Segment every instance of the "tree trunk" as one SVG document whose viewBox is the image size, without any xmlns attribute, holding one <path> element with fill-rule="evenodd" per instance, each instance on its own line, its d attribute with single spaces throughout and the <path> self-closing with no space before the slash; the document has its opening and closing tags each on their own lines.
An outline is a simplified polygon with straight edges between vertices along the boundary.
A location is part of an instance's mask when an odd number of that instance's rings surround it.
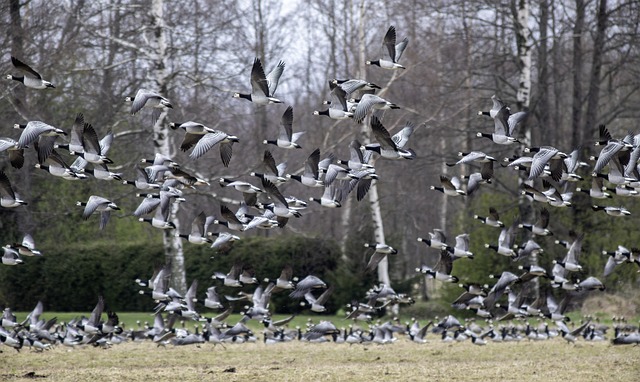
<svg viewBox="0 0 640 382">
<path fill-rule="evenodd" d="M 572 146 L 575 147 L 583 142 L 583 137 L 581 132 L 582 128 L 582 81 L 583 63 L 582 40 L 582 34 L 584 30 L 585 7 L 584 0 L 576 0 L 576 18 L 573 33 L 573 91 L 572 114 Z"/>
<path fill-rule="evenodd" d="M 595 127 L 597 122 L 598 112 L 598 105 L 600 90 L 602 63 L 602 58 L 604 54 L 605 36 L 608 18 L 607 7 L 607 0 L 600 0 L 598 11 L 596 16 L 597 22 L 596 34 L 594 40 L 592 64 L 587 101 L 587 107 L 584 130 L 591 136 L 596 131 Z"/>
<path fill-rule="evenodd" d="M 164 16 L 164 0 L 153 0 L 151 8 L 151 20 L 152 35 L 149 41 L 150 49 L 153 53 L 153 68 L 151 72 L 151 77 L 161 94 L 167 95 L 169 82 L 167 45 L 165 35 L 166 26 Z M 170 283 L 172 287 L 181 293 L 187 291 L 183 249 L 181 239 L 174 234 L 180 230 L 177 214 L 180 205 L 174 202 L 171 209 L 170 218 L 176 226 L 175 230 L 163 230 L 163 244 L 166 261 L 171 263 L 172 274 Z M 167 125 L 164 121 L 167 113 L 163 111 L 153 127 L 153 136 L 155 151 L 172 158 L 172 144 Z"/>
</svg>

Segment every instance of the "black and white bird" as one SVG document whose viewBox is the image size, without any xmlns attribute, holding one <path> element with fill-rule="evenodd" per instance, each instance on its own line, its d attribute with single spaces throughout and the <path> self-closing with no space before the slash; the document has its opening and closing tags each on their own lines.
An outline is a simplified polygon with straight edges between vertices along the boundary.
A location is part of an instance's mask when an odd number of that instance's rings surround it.
<svg viewBox="0 0 640 382">
<path fill-rule="evenodd" d="M 11 55 L 11 60 L 14 67 L 19 70 L 23 72 L 23 76 L 16 76 L 9 74 L 5 77 L 8 79 L 17 81 L 23 83 L 27 87 L 35 89 L 40 89 L 55 88 L 55 86 L 50 82 L 43 79 L 42 76 L 28 65 Z"/>
<path fill-rule="evenodd" d="M 27 147 L 33 143 L 41 136 L 54 136 L 67 135 L 67 133 L 60 129 L 40 121 L 29 121 L 26 125 L 20 124 L 14 124 L 14 128 L 19 128 L 23 130 L 18 140 L 17 148 L 23 149 Z"/>
<path fill-rule="evenodd" d="M 396 44 L 396 30 L 394 26 L 390 26 L 385 35 L 383 42 L 383 47 L 388 51 L 388 59 L 384 58 L 376 60 L 366 61 L 366 65 L 375 65 L 385 69 L 406 69 L 406 67 L 401 65 L 398 63 L 408 43 L 408 38 L 406 37 L 399 43 Z"/>
<path fill-rule="evenodd" d="M 286 64 L 282 61 L 266 76 L 260 58 L 255 58 L 252 68 L 251 75 L 251 93 L 234 93 L 233 98 L 242 98 L 259 105 L 265 105 L 273 103 L 282 103 L 282 101 L 274 97 L 278 84 L 280 78 L 283 73 Z"/>
<path fill-rule="evenodd" d="M 99 225 L 100 229 L 104 229 L 109 220 L 110 216 L 110 211 L 117 210 L 121 210 L 116 204 L 109 200 L 103 197 L 95 195 L 89 197 L 88 202 L 84 202 L 78 201 L 76 204 L 79 206 L 85 206 L 82 216 L 85 221 L 95 212 L 100 212 L 100 223 Z"/>
<path fill-rule="evenodd" d="M 383 158 L 390 159 L 415 159 L 415 152 L 410 149 L 405 149 L 408 138 L 413 130 L 412 126 L 407 130 L 405 130 L 394 140 L 387 129 L 382 124 L 378 117 L 374 115 L 370 119 L 371 130 L 378 144 L 368 144 L 364 146 L 365 149 L 376 152 Z"/>
<path fill-rule="evenodd" d="M 398 253 L 398 251 L 389 245 L 382 243 L 375 243 L 373 244 L 369 243 L 365 243 L 365 248 L 372 248 L 375 250 L 371 255 L 367 264 L 365 268 L 365 273 L 369 273 L 374 271 L 377 267 L 380 262 L 389 254 L 394 255 Z"/>
<path fill-rule="evenodd" d="M 440 180 L 441 186 L 430 186 L 430 189 L 433 190 L 439 191 L 443 193 L 448 196 L 458 196 L 468 194 L 461 188 L 462 184 L 460 180 L 456 175 L 450 178 L 444 175 L 440 175 Z"/>
<path fill-rule="evenodd" d="M 173 108 L 173 106 L 169 100 L 157 92 L 145 89 L 139 89 L 134 97 L 129 96 L 125 98 L 125 102 L 131 102 L 130 114 L 134 115 L 144 108 L 144 107 L 153 109 L 152 114 L 152 123 L 155 124 L 162 112 Z"/>
<path fill-rule="evenodd" d="M 342 87 L 329 83 L 332 88 L 330 95 L 330 104 L 329 108 L 323 111 L 319 111 L 317 110 L 312 113 L 315 115 L 323 115 L 335 120 L 342 120 L 354 117 L 353 116 L 353 112 L 349 106 L 346 99 L 347 93 Z"/>
<path fill-rule="evenodd" d="M 305 162 L 304 170 L 302 175 L 297 175 L 289 174 L 285 177 L 296 180 L 306 186 L 311 187 L 323 187 L 324 183 L 319 176 L 319 171 L 320 151 L 317 147 L 308 157 Z"/>
<path fill-rule="evenodd" d="M 224 166 L 228 167 L 232 156 L 234 143 L 239 142 L 239 138 L 237 136 L 228 134 L 217 129 L 216 131 L 207 133 L 201 136 L 189 156 L 192 159 L 197 159 L 202 156 L 214 146 L 218 143 L 221 159 Z"/>
<path fill-rule="evenodd" d="M 354 111 L 353 116 L 354 121 L 359 124 L 363 121 L 367 114 L 374 109 L 380 110 L 395 109 L 400 109 L 400 107 L 394 103 L 388 101 L 376 95 L 372 94 L 365 94 L 358 103 Z"/>
<path fill-rule="evenodd" d="M 281 132 L 276 140 L 264 140 L 262 144 L 272 144 L 282 148 L 286 148 L 289 149 L 294 148 L 298 149 L 302 148 L 297 142 L 300 137 L 305 133 L 304 131 L 298 132 L 293 133 L 293 106 L 288 106 L 282 116 L 281 121 Z"/>
<path fill-rule="evenodd" d="M 18 197 L 13 189 L 10 181 L 6 174 L 2 171 L 0 171 L 0 206 L 6 208 L 13 208 L 24 205 L 27 205 L 27 202 L 23 201 Z"/>
</svg>

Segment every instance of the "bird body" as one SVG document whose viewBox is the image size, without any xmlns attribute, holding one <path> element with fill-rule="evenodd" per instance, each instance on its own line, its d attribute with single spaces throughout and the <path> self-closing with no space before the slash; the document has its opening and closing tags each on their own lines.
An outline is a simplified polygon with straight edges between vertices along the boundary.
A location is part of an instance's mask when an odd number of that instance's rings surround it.
<svg viewBox="0 0 640 382">
<path fill-rule="evenodd" d="M 14 76 L 10 74 L 5 78 L 17 81 L 23 83 L 26 87 L 34 89 L 40 89 L 55 88 L 55 86 L 50 82 L 43 79 L 40 74 L 33 69 L 28 65 L 24 63 L 15 57 L 11 56 L 12 63 L 15 68 L 20 70 L 25 74 L 22 76 Z"/>
</svg>

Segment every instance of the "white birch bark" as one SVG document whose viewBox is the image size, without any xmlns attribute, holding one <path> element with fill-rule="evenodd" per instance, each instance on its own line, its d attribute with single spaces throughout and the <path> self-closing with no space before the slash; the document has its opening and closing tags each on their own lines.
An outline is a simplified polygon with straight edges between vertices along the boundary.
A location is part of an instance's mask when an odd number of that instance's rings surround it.
<svg viewBox="0 0 640 382">
<path fill-rule="evenodd" d="M 151 79 L 159 91 L 166 97 L 169 83 L 167 44 L 166 39 L 166 26 L 164 16 L 164 0 L 152 0 L 151 11 L 151 35 L 149 39 L 149 57 L 152 62 Z M 171 263 L 172 275 L 170 283 L 173 288 L 182 293 L 187 291 L 182 240 L 174 234 L 180 230 L 177 214 L 179 207 L 179 203 L 173 203 L 169 219 L 176 225 L 176 229 L 163 230 L 163 246 L 165 254 L 165 261 Z M 153 127 L 153 139 L 156 152 L 171 157 L 174 153 L 170 135 L 167 126 L 164 122 L 167 113 L 163 111 Z"/>
<path fill-rule="evenodd" d="M 529 109 L 531 82 L 531 60 L 532 50 L 531 52 L 532 43 L 531 32 L 528 26 L 530 9 L 529 0 L 518 0 L 517 12 L 516 29 L 519 65 L 521 69 L 520 71 L 518 89 L 516 97 L 520 109 Z"/>
</svg>

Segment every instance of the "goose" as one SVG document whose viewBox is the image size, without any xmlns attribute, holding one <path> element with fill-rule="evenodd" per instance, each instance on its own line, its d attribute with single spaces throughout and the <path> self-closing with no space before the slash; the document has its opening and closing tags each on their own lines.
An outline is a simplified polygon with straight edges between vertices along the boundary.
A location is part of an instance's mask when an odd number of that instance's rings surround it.
<svg viewBox="0 0 640 382">
<path fill-rule="evenodd" d="M 171 202 L 178 203 L 185 202 L 184 198 L 180 197 L 181 191 L 174 188 L 171 188 L 166 190 L 162 190 L 158 193 L 137 193 L 136 196 L 139 197 L 144 198 L 133 213 L 134 216 L 139 217 L 143 215 L 148 214 L 156 210 L 157 208 L 165 203 L 169 204 Z"/>
<path fill-rule="evenodd" d="M 419 268 L 416 268 L 416 271 L 424 274 L 430 277 L 443 282 L 456 283 L 458 282 L 458 277 L 451 275 L 453 265 L 454 257 L 450 254 L 446 248 L 440 251 L 440 256 L 438 262 L 433 269 L 429 267 L 424 265 Z"/>
<path fill-rule="evenodd" d="M 146 218 L 140 217 L 138 220 L 141 222 L 145 222 L 150 223 L 152 227 L 162 229 L 175 229 L 176 225 L 172 222 L 168 221 L 169 216 L 170 198 L 168 194 L 160 198 L 159 208 L 156 208 L 154 216 L 151 218 Z"/>
<path fill-rule="evenodd" d="M 251 172 L 250 175 L 255 176 L 262 179 L 263 181 L 266 180 L 276 185 L 278 185 L 287 181 L 287 178 L 285 177 L 286 163 L 281 163 L 276 166 L 275 160 L 272 154 L 269 150 L 265 150 L 262 163 L 265 169 L 269 171 L 269 173 L 265 173 Z"/>
<path fill-rule="evenodd" d="M 109 220 L 110 216 L 110 211 L 121 210 L 116 204 L 105 198 L 100 196 L 95 195 L 91 195 L 87 202 L 76 201 L 76 205 L 85 207 L 82 216 L 85 221 L 95 212 L 100 212 L 100 223 L 99 225 L 100 229 L 104 229 Z"/>
<path fill-rule="evenodd" d="M 265 191 L 255 186 L 250 183 L 242 181 L 235 181 L 228 178 L 221 177 L 219 179 L 219 183 L 221 187 L 231 187 L 243 193 L 248 194 L 253 194 L 262 193 Z"/>
<path fill-rule="evenodd" d="M 498 280 L 490 290 L 484 300 L 484 306 L 489 307 L 494 306 L 510 285 L 514 284 L 520 280 L 518 276 L 508 271 L 503 271 L 500 276 Z M 490 275 L 490 278 L 494 278 L 494 275 Z"/>
<path fill-rule="evenodd" d="M 343 198 L 344 190 L 336 185 L 336 183 L 334 183 L 325 187 L 323 194 L 320 198 L 309 197 L 309 201 L 314 201 L 324 207 L 333 208 L 337 208 L 341 207 L 341 202 Z"/>
<path fill-rule="evenodd" d="M 223 285 L 227 287 L 242 287 L 242 284 L 239 279 L 240 275 L 242 271 L 242 265 L 238 263 L 235 263 L 227 274 L 224 274 L 220 272 L 215 272 L 212 278 L 214 279 L 218 279 L 223 281 Z"/>
<path fill-rule="evenodd" d="M 504 228 L 502 229 L 498 239 L 498 245 L 494 245 L 486 243 L 484 248 L 490 248 L 494 250 L 499 254 L 505 256 L 512 257 L 510 258 L 515 259 L 517 255 L 512 247 L 515 234 L 514 230 L 515 224 L 513 224 L 508 228 Z"/>
<path fill-rule="evenodd" d="M 549 219 L 549 211 L 544 207 L 540 212 L 539 219 L 533 224 L 521 223 L 517 226 L 520 228 L 523 228 L 531 232 L 535 235 L 544 236 L 548 236 L 546 235 L 552 236 L 553 232 L 548 229 Z"/>
<path fill-rule="evenodd" d="M 330 102 L 330 106 L 328 109 L 321 111 L 316 110 L 312 113 L 319 116 L 323 115 L 335 120 L 344 120 L 349 118 L 353 118 L 353 112 L 349 106 L 346 99 L 347 93 L 342 87 L 331 84 L 332 88 L 330 95 L 331 100 Z"/>
<path fill-rule="evenodd" d="M 357 91 L 368 92 L 374 92 L 381 89 L 381 87 L 373 83 L 360 79 L 333 79 L 329 81 L 330 86 L 337 85 L 345 91 L 347 95 L 350 95 Z"/>
<path fill-rule="evenodd" d="M 378 179 L 379 177 L 376 173 L 374 168 L 352 171 L 347 174 L 350 179 L 347 188 L 347 192 L 350 193 L 353 189 L 357 187 L 356 197 L 357 201 L 361 201 L 365 197 L 369 190 L 373 179 Z"/>
<path fill-rule="evenodd" d="M 309 292 L 315 289 L 327 289 L 327 284 L 316 276 L 312 275 L 308 275 L 297 283 L 294 289 L 290 292 L 289 297 L 296 299 L 301 299 Z"/>
<path fill-rule="evenodd" d="M 480 111 L 479 110 L 478 115 L 484 115 L 492 117 L 490 118 L 495 118 L 497 114 L 501 111 L 503 107 L 507 107 L 507 110 L 510 110 L 504 102 L 494 94 L 491 97 L 492 104 L 492 108 L 488 111 Z"/>
<path fill-rule="evenodd" d="M 442 250 L 447 248 L 446 239 L 444 232 L 440 229 L 434 229 L 433 232 L 429 232 L 429 239 L 427 239 L 420 237 L 417 238 L 417 241 L 425 243 L 429 247 Z"/>
<path fill-rule="evenodd" d="M 495 144 L 507 145 L 519 142 L 517 138 L 513 137 L 513 133 L 518 125 L 525 120 L 528 115 L 528 112 L 519 112 L 511 115 L 508 106 L 502 106 L 492 117 L 494 120 L 494 133 L 486 133 L 478 132 L 475 136 L 491 139 Z M 490 114 L 494 112 L 491 110 Z"/>
<path fill-rule="evenodd" d="M 383 46 L 387 49 L 389 56 L 389 60 L 385 59 L 381 59 L 370 61 L 366 61 L 366 65 L 375 65 L 385 69 L 407 69 L 398 63 L 408 43 L 408 39 L 406 36 L 400 43 L 396 44 L 396 30 L 394 26 L 390 26 L 385 35 L 383 42 Z"/>
<path fill-rule="evenodd" d="M 364 119 L 369 112 L 373 109 L 383 110 L 392 109 L 400 109 L 400 107 L 394 103 L 392 103 L 376 95 L 370 94 L 364 94 L 361 99 L 353 113 L 353 118 L 356 123 L 360 124 Z"/>
<path fill-rule="evenodd" d="M 0 137 L 0 152 L 7 151 L 10 162 L 13 168 L 20 169 L 24 164 L 24 148 L 18 148 L 18 141 L 8 137 Z"/>
<path fill-rule="evenodd" d="M 394 255 L 398 253 L 398 251 L 392 247 L 384 243 L 366 243 L 363 245 L 367 248 L 373 248 L 374 251 L 369 260 L 365 268 L 365 273 L 369 273 L 376 269 L 378 265 L 386 256 L 390 254 Z"/>
<path fill-rule="evenodd" d="M 446 248 L 448 252 L 452 255 L 454 259 L 466 257 L 466 258 L 474 259 L 474 254 L 469 251 L 469 234 L 464 233 L 458 235 L 455 237 L 456 243 L 454 247 L 448 246 Z"/>
<path fill-rule="evenodd" d="M 159 189 L 161 185 L 154 183 L 156 179 L 151 179 L 152 171 L 146 171 L 148 170 L 137 165 L 135 167 L 136 178 L 133 180 L 123 180 L 123 184 L 129 184 L 134 186 L 140 190 L 144 190 Z"/>
<path fill-rule="evenodd" d="M 210 232 L 207 234 L 210 236 L 214 236 L 217 238 L 213 242 L 211 246 L 212 249 L 216 249 L 224 252 L 232 246 L 234 242 L 240 240 L 240 237 L 226 232 L 220 232 L 216 233 Z"/>
<path fill-rule="evenodd" d="M 238 231 L 243 231 L 246 229 L 246 225 L 239 219 L 238 215 L 234 213 L 225 205 L 221 203 L 220 208 L 220 213 L 223 218 L 226 219 L 225 221 L 217 219 L 213 219 L 213 224 L 217 224 L 225 226 L 231 230 Z"/>
<path fill-rule="evenodd" d="M 606 206 L 592 205 L 592 209 L 595 211 L 603 211 L 607 214 L 611 216 L 618 217 L 622 217 L 627 216 L 632 214 L 629 210 L 622 206 L 618 207 L 612 206 Z"/>
<path fill-rule="evenodd" d="M 131 107 L 130 112 L 132 116 L 138 113 L 141 109 L 145 107 L 153 109 L 152 114 L 152 122 L 154 126 L 162 112 L 174 108 L 170 101 L 159 93 L 151 90 L 143 89 L 139 89 L 134 97 L 126 97 L 124 102 L 131 102 Z"/>
<path fill-rule="evenodd" d="M 591 188 L 587 190 L 579 187 L 575 188 L 577 192 L 582 192 L 588 194 L 592 198 L 597 199 L 601 199 L 612 198 L 612 195 L 606 192 L 604 186 L 603 182 L 604 182 L 603 178 L 597 177 L 592 177 Z"/>
<path fill-rule="evenodd" d="M 483 184 L 488 184 L 492 183 L 494 173 L 493 166 L 493 162 L 490 161 L 483 163 L 480 172 L 475 172 L 468 176 L 461 176 L 462 181 L 463 180 L 467 179 L 466 195 L 470 195 L 474 193 Z"/>
<path fill-rule="evenodd" d="M 583 177 L 575 173 L 582 165 L 586 166 L 586 163 L 579 161 L 580 147 L 572 151 L 563 161 L 564 166 L 566 171 L 563 171 L 560 181 L 568 181 L 573 182 L 582 181 Z"/>
<path fill-rule="evenodd" d="M 500 228 L 501 228 L 505 226 L 503 222 L 499 220 L 499 215 L 497 211 L 494 207 L 490 207 L 489 210 L 489 215 L 485 217 L 477 215 L 474 215 L 474 219 L 480 220 L 482 223 L 493 227 Z"/>
<path fill-rule="evenodd" d="M 527 257 L 537 255 L 543 253 L 544 251 L 540 245 L 532 239 L 529 239 L 523 244 L 518 247 L 517 256 L 512 260 L 519 261 Z"/>
<path fill-rule="evenodd" d="M 323 182 L 324 186 L 326 187 L 332 184 L 337 180 L 341 181 L 342 180 L 350 180 L 350 170 L 343 167 L 337 164 L 330 164 L 326 170 Z"/>
<path fill-rule="evenodd" d="M 122 173 L 116 173 L 109 170 L 106 165 L 96 165 L 90 169 L 84 169 L 84 172 L 93 175 L 96 179 L 105 180 L 113 180 L 122 181 Z"/>
<path fill-rule="evenodd" d="M 293 179 L 299 182 L 308 187 L 323 187 L 324 185 L 323 180 L 319 179 L 319 171 L 320 151 L 317 147 L 309 156 L 306 160 L 303 175 L 298 175 L 288 174 L 285 176 L 289 179 Z"/>
<path fill-rule="evenodd" d="M 310 310 L 314 312 L 321 313 L 326 311 L 325 305 L 329 298 L 332 294 L 334 290 L 334 286 L 333 285 L 328 288 L 317 298 L 316 298 L 311 291 L 307 292 L 304 296 L 306 303 L 310 305 Z"/>
<path fill-rule="evenodd" d="M 402 134 L 396 137 L 397 142 L 391 137 L 387 129 L 382 124 L 380 120 L 376 116 L 372 116 L 370 121 L 371 123 L 371 129 L 378 144 L 368 144 L 364 146 L 364 149 L 377 152 L 382 158 L 391 159 L 415 159 L 415 153 L 413 150 L 404 148 L 409 136 L 413 130 L 411 127 L 409 130 L 403 130 Z M 397 143 L 403 143 L 402 147 Z"/>
<path fill-rule="evenodd" d="M 3 251 L 3 255 L 1 259 L 2 264 L 7 265 L 18 265 L 24 263 L 20 256 L 18 251 L 10 245 L 5 245 L 7 246 L 1 247 Z"/>
<path fill-rule="evenodd" d="M 276 216 L 280 218 L 287 219 L 293 217 L 298 218 L 302 216 L 300 212 L 294 209 L 290 208 L 288 203 L 275 184 L 266 179 L 263 179 L 262 182 L 263 187 L 267 194 L 272 198 L 273 204 L 265 206 L 265 207 L 270 209 Z M 280 225 L 281 227 L 287 223 L 285 219 Z"/>
<path fill-rule="evenodd" d="M 570 330 L 563 321 L 556 321 L 556 324 L 559 328 L 561 330 L 562 336 L 568 343 L 575 343 L 578 338 L 585 329 L 590 325 L 591 321 L 588 320 L 573 330 Z"/>
<path fill-rule="evenodd" d="M 597 177 L 605 179 L 611 183 L 615 185 L 623 185 L 635 182 L 638 180 L 628 177 L 624 175 L 624 170 L 621 163 L 619 157 L 615 156 L 610 159 L 609 164 L 609 173 L 605 174 L 593 172 L 592 175 L 593 177 Z"/>
<path fill-rule="evenodd" d="M 277 88 L 279 80 L 285 68 L 285 64 L 282 60 L 278 64 L 267 76 L 265 73 L 260 58 L 255 58 L 252 68 L 251 75 L 251 94 L 239 93 L 234 93 L 232 98 L 242 98 L 259 105 L 265 105 L 273 103 L 282 103 L 282 101 L 274 97 L 274 94 Z"/>
<path fill-rule="evenodd" d="M 239 138 L 234 135 L 230 135 L 221 131 L 215 131 L 203 135 L 198 141 L 189 156 L 192 159 L 198 159 L 214 146 L 219 143 L 220 155 L 224 167 L 228 167 L 232 156 L 232 148 L 234 143 L 239 142 Z"/>
<path fill-rule="evenodd" d="M 19 128 L 23 130 L 19 138 L 17 148 L 23 149 L 34 143 L 40 136 L 52 136 L 67 135 L 67 133 L 60 129 L 53 126 L 47 124 L 41 121 L 29 121 L 26 125 L 22 124 L 14 124 L 14 128 Z"/>
<path fill-rule="evenodd" d="M 11 55 L 11 61 L 13 66 L 25 74 L 21 76 L 15 76 L 10 74 L 6 76 L 7 79 L 14 80 L 23 83 L 27 87 L 35 89 L 40 89 L 55 88 L 55 86 L 50 82 L 43 79 L 40 74 L 33 69 L 28 65 Z"/>
<path fill-rule="evenodd" d="M 10 181 L 4 171 L 0 171 L 0 206 L 6 208 L 13 208 L 18 207 L 24 205 L 28 203 L 20 199 L 16 194 L 13 189 Z"/>
<path fill-rule="evenodd" d="M 472 151 L 470 152 L 458 152 L 458 157 L 462 157 L 457 162 L 453 163 L 447 163 L 447 165 L 451 167 L 456 165 L 469 163 L 476 162 L 480 163 L 493 162 L 497 160 L 496 158 L 489 155 L 483 152 L 479 151 Z"/>
<path fill-rule="evenodd" d="M 532 180 L 543 174 L 545 168 L 549 163 L 549 169 L 552 179 L 559 181 L 562 176 L 562 170 L 563 160 L 568 157 L 568 155 L 551 146 L 542 146 L 544 147 L 532 148 L 525 148 L 523 152 L 529 152 L 536 151 L 532 159 L 528 180 Z"/>
<path fill-rule="evenodd" d="M 81 157 L 86 161 L 95 164 L 110 164 L 114 162 L 106 156 L 106 155 L 110 148 L 113 138 L 113 132 L 109 129 L 103 140 L 98 140 L 97 133 L 91 124 L 85 123 L 83 129 L 81 138 L 83 149 L 81 152 L 70 151 L 70 155 L 77 155 Z"/>
<path fill-rule="evenodd" d="M 82 141 L 82 136 L 85 123 L 84 117 L 83 113 L 77 113 L 71 128 L 69 136 L 69 140 L 67 143 L 57 144 L 53 148 L 59 148 L 78 153 L 83 151 L 84 147 Z"/>
<path fill-rule="evenodd" d="M 12 246 L 19 251 L 20 256 L 42 256 L 42 254 L 35 246 L 35 242 L 31 234 L 26 233 L 23 237 L 22 243 L 17 243 Z"/>
<path fill-rule="evenodd" d="M 561 265 L 566 271 L 573 272 L 577 272 L 582 270 L 582 266 L 579 264 L 578 260 L 581 254 L 582 241 L 584 237 L 584 234 L 576 234 L 575 238 L 568 249 L 567 253 L 562 261 L 558 261 L 554 260 L 553 263 Z"/>
<path fill-rule="evenodd" d="M 198 245 L 209 244 L 213 243 L 213 240 L 206 236 L 207 225 L 207 220 L 209 220 L 203 210 L 193 219 L 191 226 L 191 230 L 189 234 L 184 234 L 176 233 L 176 237 L 180 237 L 186 239 L 190 243 Z"/>
<path fill-rule="evenodd" d="M 631 262 L 637 262 L 632 257 L 632 252 L 635 252 L 635 250 L 630 251 L 630 250 L 624 247 L 619 245 L 616 251 L 602 251 L 602 255 L 608 255 L 609 257 L 605 265 L 604 272 L 604 277 L 608 276 L 612 273 L 616 266 L 624 263 Z"/>
<path fill-rule="evenodd" d="M 468 194 L 463 190 L 461 188 L 461 182 L 459 178 L 455 176 L 450 178 L 444 175 L 440 175 L 441 186 L 430 186 L 430 189 L 433 190 L 439 191 L 443 193 L 448 196 L 458 196 Z"/>
<path fill-rule="evenodd" d="M 49 172 L 51 175 L 60 177 L 66 180 L 74 180 L 85 179 L 88 177 L 83 173 L 85 169 L 79 168 L 73 168 L 68 166 L 60 154 L 54 149 L 47 158 L 44 163 L 35 163 L 35 167 Z"/>
<path fill-rule="evenodd" d="M 210 286 L 206 291 L 206 297 L 204 301 L 204 306 L 211 309 L 222 309 L 224 308 L 222 304 L 219 296 L 216 290 L 216 286 Z"/>
<path fill-rule="evenodd" d="M 288 106 L 281 118 L 281 124 L 282 128 L 280 134 L 276 140 L 264 140 L 262 144 L 272 144 L 282 148 L 290 149 L 294 148 L 299 149 L 303 148 L 297 143 L 298 139 L 306 132 L 302 132 L 304 131 L 293 133 L 293 106 Z"/>
<path fill-rule="evenodd" d="M 192 121 L 186 121 L 188 122 L 179 123 L 173 122 L 169 123 L 169 127 L 174 130 L 181 129 L 185 131 L 185 134 L 181 143 L 180 148 L 183 151 L 187 151 L 197 143 L 202 137 L 204 135 L 208 133 L 215 133 L 216 130 L 205 125 L 201 123 Z M 154 163 L 157 164 L 166 164 L 164 163 Z"/>
</svg>

